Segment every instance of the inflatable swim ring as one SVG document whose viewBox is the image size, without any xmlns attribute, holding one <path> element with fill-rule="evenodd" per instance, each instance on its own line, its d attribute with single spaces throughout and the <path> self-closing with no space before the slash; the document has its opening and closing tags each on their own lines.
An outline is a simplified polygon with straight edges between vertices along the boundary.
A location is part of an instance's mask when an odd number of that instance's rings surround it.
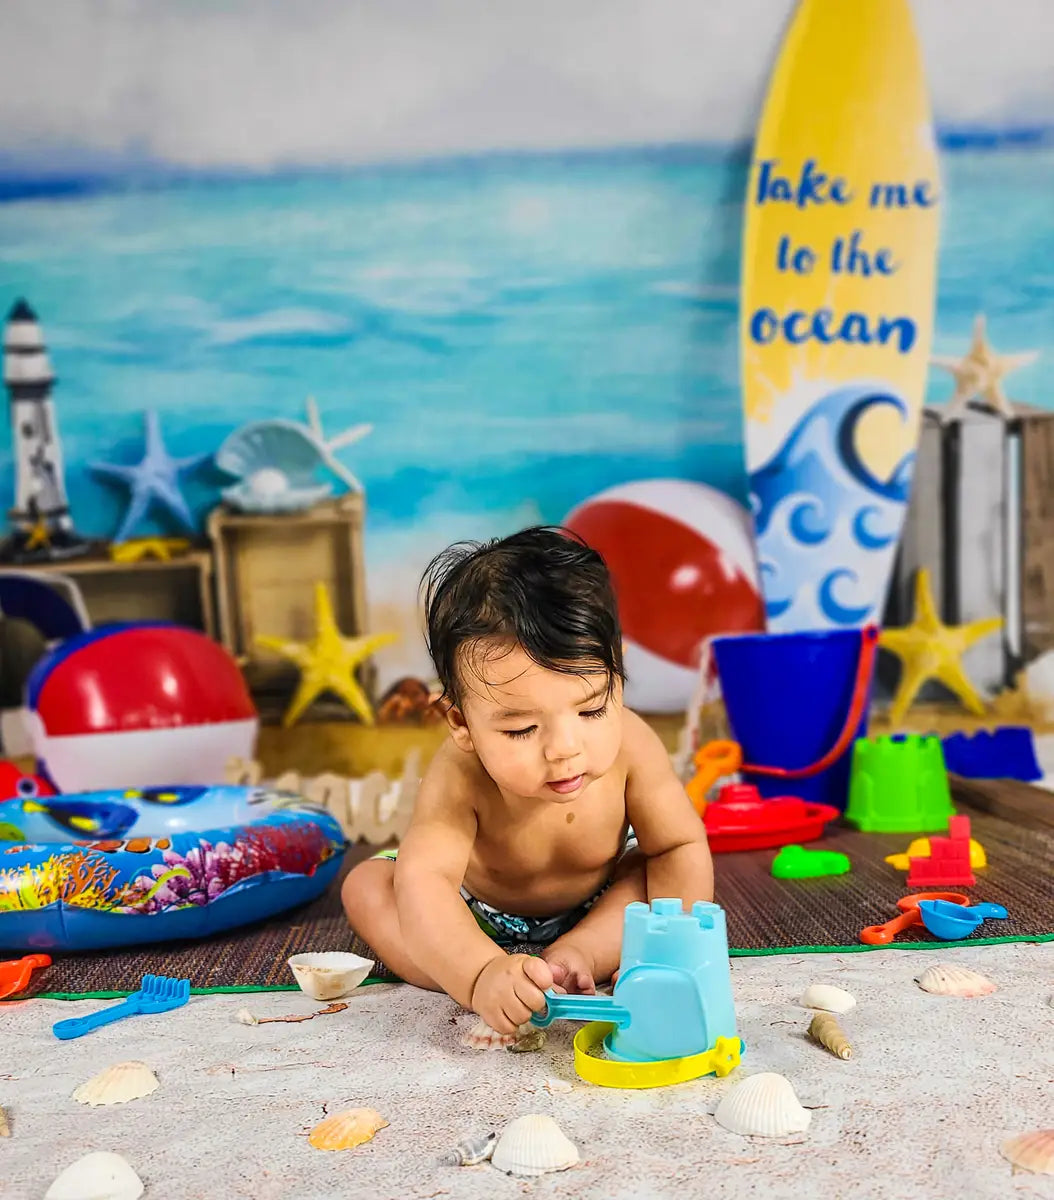
<svg viewBox="0 0 1054 1200">
<path fill-rule="evenodd" d="M 298 795 L 263 788 L 225 785 L 118 790 L 54 796 L 21 796 L 0 803 L 0 950 L 89 950 L 181 938 L 201 938 L 272 915 L 319 896 L 338 872 L 345 846 L 343 831 L 331 816 Z"/>
</svg>

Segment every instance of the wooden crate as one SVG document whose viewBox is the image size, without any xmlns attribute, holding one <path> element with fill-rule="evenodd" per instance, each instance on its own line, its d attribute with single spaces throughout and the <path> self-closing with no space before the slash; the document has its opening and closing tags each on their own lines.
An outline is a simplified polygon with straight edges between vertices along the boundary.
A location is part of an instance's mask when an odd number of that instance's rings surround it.
<svg viewBox="0 0 1054 1200">
<path fill-rule="evenodd" d="M 148 620 L 165 620 L 200 630 L 215 637 L 216 625 L 212 583 L 213 569 L 212 556 L 208 550 L 192 550 L 165 561 L 149 558 L 134 562 L 115 562 L 102 552 L 50 563 L 12 565 L 12 569 L 33 574 L 61 574 L 74 580 L 80 589 L 93 624 Z"/>
<path fill-rule="evenodd" d="M 282 515 L 246 514 L 221 506 L 212 511 L 206 524 L 214 551 L 220 640 L 240 661 L 264 721 L 279 716 L 300 679 L 293 663 L 255 645 L 257 635 L 269 635 L 307 642 L 315 631 L 315 584 L 320 581 L 328 587 L 336 620 L 343 634 L 353 637 L 367 632 L 363 529 L 365 505 L 362 494 L 351 493 L 334 500 L 320 503 L 307 512 Z M 309 716 L 339 718 L 346 714 L 341 704 L 315 703 Z M 374 672 L 366 666 L 359 677 L 369 694 L 373 692 Z"/>
</svg>

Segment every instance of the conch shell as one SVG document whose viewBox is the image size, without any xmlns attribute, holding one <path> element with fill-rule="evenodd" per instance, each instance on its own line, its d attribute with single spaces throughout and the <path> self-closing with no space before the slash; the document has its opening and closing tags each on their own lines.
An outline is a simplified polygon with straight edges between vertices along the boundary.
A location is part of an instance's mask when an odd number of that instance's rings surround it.
<svg viewBox="0 0 1054 1200">
<path fill-rule="evenodd" d="M 442 1161 L 445 1165 L 473 1166 L 489 1160 L 492 1155 L 497 1139 L 497 1135 L 494 1131 L 486 1134 L 462 1139 Z"/>
<path fill-rule="evenodd" d="M 819 1012 L 812 1020 L 808 1028 L 808 1035 L 841 1059 L 847 1060 L 852 1057 L 852 1048 L 845 1034 L 834 1015 L 828 1012 Z"/>
<path fill-rule="evenodd" d="M 329 1116 L 312 1129 L 309 1136 L 309 1144 L 318 1149 L 332 1151 L 351 1149 L 368 1141 L 381 1129 L 390 1123 L 372 1108 L 356 1108 Z"/>
</svg>

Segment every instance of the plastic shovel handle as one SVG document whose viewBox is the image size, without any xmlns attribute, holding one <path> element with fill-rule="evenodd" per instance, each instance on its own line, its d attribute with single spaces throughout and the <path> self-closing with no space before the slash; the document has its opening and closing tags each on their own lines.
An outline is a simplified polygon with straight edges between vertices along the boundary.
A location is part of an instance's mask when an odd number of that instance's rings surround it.
<svg viewBox="0 0 1054 1200">
<path fill-rule="evenodd" d="M 63 1040 L 69 1040 L 86 1034 L 98 1028 L 130 1016 L 143 1012 L 138 998 L 133 996 L 120 1003 L 85 1017 L 63 1020 L 53 1026 L 54 1035 Z"/>
<path fill-rule="evenodd" d="M 920 922 L 920 914 L 918 908 L 910 908 L 905 912 L 883 924 L 868 927 L 861 931 L 860 939 L 864 944 L 873 945 L 884 945 L 892 942 L 896 934 Z"/>
<path fill-rule="evenodd" d="M 540 1014 L 536 1013 L 531 1018 L 531 1023 L 540 1028 L 546 1028 L 555 1020 L 561 1019 L 565 1020 L 588 1021 L 600 1020 L 613 1022 L 620 1027 L 627 1025 L 630 1019 L 630 1011 L 618 1004 L 609 996 L 576 996 L 559 994 L 548 991 L 545 993 L 547 1004 L 546 1012 Z"/>
<path fill-rule="evenodd" d="M 966 911 L 975 915 L 981 920 L 990 918 L 1005 919 L 1008 915 L 1007 911 L 1003 906 L 993 903 L 984 902 L 967 907 Z"/>
</svg>

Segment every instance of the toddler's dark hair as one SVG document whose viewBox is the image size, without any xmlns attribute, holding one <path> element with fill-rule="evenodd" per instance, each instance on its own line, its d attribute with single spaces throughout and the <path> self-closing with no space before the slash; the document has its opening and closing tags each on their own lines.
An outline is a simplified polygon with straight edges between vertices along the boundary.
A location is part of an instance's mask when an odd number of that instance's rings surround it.
<svg viewBox="0 0 1054 1200">
<path fill-rule="evenodd" d="M 483 638 L 494 637 L 517 641 L 530 658 L 544 668 L 564 674 L 579 674 L 591 663 L 607 672 L 609 688 L 624 677 L 621 634 L 616 602 L 608 569 L 601 555 L 570 530 L 543 526 L 526 529 L 500 540 L 456 543 L 437 555 L 426 568 L 420 585 L 424 593 L 428 648 L 446 699 L 456 704 L 462 701 L 457 658 L 461 648 Z"/>
</svg>

